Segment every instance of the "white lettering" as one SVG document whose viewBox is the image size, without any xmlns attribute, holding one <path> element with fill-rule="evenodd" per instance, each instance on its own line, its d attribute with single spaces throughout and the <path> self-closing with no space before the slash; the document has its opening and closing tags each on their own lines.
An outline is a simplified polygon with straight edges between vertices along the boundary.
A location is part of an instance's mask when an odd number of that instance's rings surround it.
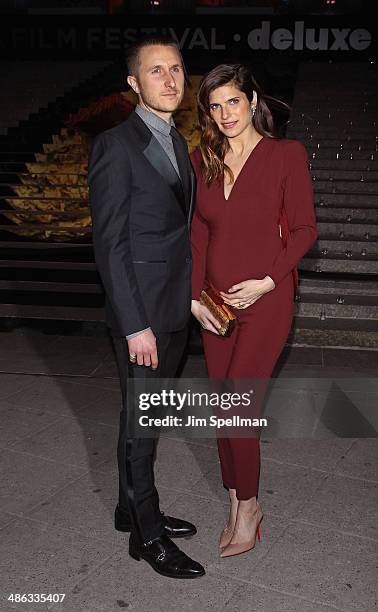
<svg viewBox="0 0 378 612">
<path fill-rule="evenodd" d="M 135 42 L 137 35 L 137 30 L 134 28 L 126 28 L 124 31 L 124 42 L 126 46 L 131 43 Z"/>
<path fill-rule="evenodd" d="M 210 46 L 212 50 L 224 50 L 226 49 L 226 45 L 223 43 L 217 43 L 216 38 L 216 33 L 217 35 L 216 28 L 211 28 L 211 42 Z"/>
<path fill-rule="evenodd" d="M 350 32 L 350 28 L 345 28 L 341 30 L 335 28 L 331 28 L 331 31 L 334 36 L 335 40 L 331 47 L 330 48 L 331 51 L 336 50 L 348 50 L 348 45 L 345 39 L 349 32 Z"/>
<path fill-rule="evenodd" d="M 209 50 L 209 46 L 207 42 L 202 29 L 200 28 L 196 28 L 193 34 L 191 41 L 188 46 L 189 51 L 190 50 L 192 49 L 196 46 L 201 47 L 206 50 Z"/>
<path fill-rule="evenodd" d="M 105 43 L 106 49 L 111 49 L 116 50 L 121 48 L 121 44 L 120 40 L 121 32 L 120 28 L 107 28 L 106 30 L 106 34 Z"/>
<path fill-rule="evenodd" d="M 58 46 L 59 48 L 63 48 L 65 46 L 70 46 L 74 50 L 77 46 L 77 33 L 75 29 L 71 28 L 70 30 L 66 31 L 62 29 L 58 29 Z"/>
<path fill-rule="evenodd" d="M 295 22 L 294 37 L 294 49 L 297 50 L 303 50 L 304 34 L 304 22 L 302 21 L 297 21 L 299 22 Z"/>
<path fill-rule="evenodd" d="M 319 40 L 315 41 L 315 28 L 307 28 L 305 33 L 305 37 L 306 47 L 311 50 L 328 50 L 328 36 L 329 30 L 326 28 L 319 28 L 319 34 L 318 39 Z"/>
<path fill-rule="evenodd" d="M 247 42 L 250 48 L 254 50 L 268 50 L 271 46 L 279 51 L 288 49 L 293 46 L 294 50 L 299 50 L 308 49 L 312 51 L 322 51 L 326 50 L 335 51 L 343 51 L 352 49 L 358 51 L 362 51 L 366 49 L 371 45 L 372 39 L 371 33 L 367 30 L 362 28 L 358 28 L 352 31 L 350 28 L 324 28 L 304 27 L 304 21 L 296 21 L 294 24 L 294 33 L 290 30 L 286 28 L 277 28 L 271 32 L 271 22 L 262 20 L 260 28 L 255 28 L 250 31 L 247 38 Z M 330 33 L 333 37 L 333 41 L 330 45 Z"/>
<path fill-rule="evenodd" d="M 101 35 L 101 28 L 89 28 L 87 32 L 87 45 L 88 49 L 92 49 L 99 40 Z"/>
<path fill-rule="evenodd" d="M 12 39 L 13 47 L 16 48 L 26 40 L 27 36 L 27 32 L 26 28 L 17 28 L 12 30 Z"/>
<path fill-rule="evenodd" d="M 181 49 L 184 45 L 190 32 L 190 28 L 186 27 L 188 28 L 185 28 L 181 38 L 178 37 L 174 29 L 170 28 L 168 29 L 170 34 L 178 43 Z"/>
<path fill-rule="evenodd" d="M 254 50 L 257 50 L 261 49 L 265 50 L 269 49 L 270 21 L 262 21 L 262 25 L 261 28 L 257 28 L 250 31 L 247 39 L 249 47 Z"/>
<path fill-rule="evenodd" d="M 38 45 L 40 49 L 51 49 L 54 47 L 53 46 L 50 42 L 46 41 L 43 30 L 41 29 L 39 29 L 38 34 L 38 39 L 39 45 Z"/>
<path fill-rule="evenodd" d="M 291 32 L 287 29 L 283 28 L 277 28 L 273 33 L 271 38 L 272 46 L 278 50 L 285 50 L 289 48 L 292 44 L 293 40 L 293 36 Z"/>
<path fill-rule="evenodd" d="M 365 50 L 371 45 L 372 39 L 371 33 L 367 30 L 362 28 L 358 28 L 351 32 L 349 39 L 349 43 L 351 48 L 357 51 L 361 51 Z"/>
</svg>

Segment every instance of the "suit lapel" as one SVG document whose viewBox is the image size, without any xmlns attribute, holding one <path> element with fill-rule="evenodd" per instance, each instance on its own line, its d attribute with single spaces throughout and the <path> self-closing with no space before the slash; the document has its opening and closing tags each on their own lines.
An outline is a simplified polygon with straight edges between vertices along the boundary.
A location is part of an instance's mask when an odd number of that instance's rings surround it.
<svg viewBox="0 0 378 612">
<path fill-rule="evenodd" d="M 163 148 L 139 116 L 134 111 L 127 120 L 132 123 L 137 133 L 138 141 L 142 147 L 143 153 L 147 160 L 162 177 L 174 193 L 177 202 L 186 217 L 187 211 L 184 186 L 181 181 Z"/>
<path fill-rule="evenodd" d="M 196 177 L 191 165 L 190 163 L 190 199 L 189 203 L 188 220 L 189 227 L 190 225 L 192 216 L 194 211 L 194 207 L 196 191 Z"/>
<path fill-rule="evenodd" d="M 191 197 L 191 174 L 192 170 L 189 157 L 187 145 L 185 140 L 175 128 L 173 136 L 172 137 L 175 153 L 180 175 L 184 198 L 186 214 L 189 212 Z"/>
<path fill-rule="evenodd" d="M 155 169 L 166 181 L 174 193 L 177 200 L 186 216 L 183 188 L 180 180 L 173 166 L 164 150 L 156 138 L 152 137 L 147 147 L 143 151 L 143 153 L 148 160 Z"/>
</svg>

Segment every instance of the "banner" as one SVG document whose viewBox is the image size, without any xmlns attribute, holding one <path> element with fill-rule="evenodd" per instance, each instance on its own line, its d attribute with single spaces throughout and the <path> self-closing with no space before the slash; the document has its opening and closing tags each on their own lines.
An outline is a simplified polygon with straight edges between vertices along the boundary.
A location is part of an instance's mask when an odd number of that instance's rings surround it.
<svg viewBox="0 0 378 612">
<path fill-rule="evenodd" d="M 286 18 L 250 15 L 240 16 L 207 16 L 186 18 L 162 16 L 145 16 L 143 25 L 127 15 L 115 16 L 62 17 L 58 18 L 38 17 L 4 19 L 0 27 L 0 52 L 3 59 L 66 59 L 123 59 L 125 48 L 144 33 L 165 33 L 177 39 L 187 59 L 204 59 L 208 52 L 212 52 L 212 60 L 222 61 L 231 55 L 238 55 L 242 58 L 252 52 L 263 56 L 269 53 L 303 55 L 319 58 L 326 56 L 340 58 L 353 56 L 358 62 L 364 58 L 374 60 L 376 53 L 376 22 L 357 23 L 347 16 Z"/>
</svg>

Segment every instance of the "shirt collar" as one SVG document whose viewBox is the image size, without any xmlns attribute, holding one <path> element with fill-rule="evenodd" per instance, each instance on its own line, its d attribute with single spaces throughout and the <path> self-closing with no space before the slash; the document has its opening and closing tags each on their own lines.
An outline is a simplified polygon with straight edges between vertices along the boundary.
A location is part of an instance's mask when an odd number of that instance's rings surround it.
<svg viewBox="0 0 378 612">
<path fill-rule="evenodd" d="M 170 122 L 168 123 L 162 119 L 157 115 L 151 111 L 146 110 L 138 104 L 135 109 L 135 111 L 142 120 L 150 127 L 160 132 L 166 136 L 170 135 L 171 126 L 175 125 L 172 117 L 170 118 Z"/>
</svg>

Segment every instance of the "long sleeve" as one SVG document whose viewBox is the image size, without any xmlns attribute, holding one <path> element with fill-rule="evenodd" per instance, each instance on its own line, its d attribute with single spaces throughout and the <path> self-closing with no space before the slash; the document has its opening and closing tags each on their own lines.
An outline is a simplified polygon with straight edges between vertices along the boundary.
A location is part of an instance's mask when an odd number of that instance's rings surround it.
<svg viewBox="0 0 378 612">
<path fill-rule="evenodd" d="M 202 289 L 204 289 L 206 273 L 206 258 L 209 235 L 208 225 L 203 219 L 197 209 L 195 209 L 192 222 L 191 235 L 192 257 L 192 299 L 199 300 Z"/>
<path fill-rule="evenodd" d="M 139 289 L 132 261 L 129 220 L 131 195 L 131 169 L 125 146 L 111 134 L 102 134 L 95 139 L 91 152 L 89 163 L 89 198 L 93 227 L 93 240 L 96 263 L 107 296 L 114 312 L 121 335 L 126 336 L 149 327 L 149 323 Z"/>
<path fill-rule="evenodd" d="M 312 180 L 308 168 L 308 156 L 305 148 L 299 141 L 287 141 L 285 148 L 285 157 L 284 162 L 285 172 L 283 202 L 288 221 L 289 232 L 286 247 L 281 250 L 274 261 L 271 269 L 266 270 L 266 274 L 272 278 L 276 285 L 295 268 L 300 260 L 317 238 L 316 221 L 313 200 L 313 193 Z"/>
<path fill-rule="evenodd" d="M 198 201 L 197 201 L 192 221 L 191 230 L 192 267 L 192 299 L 199 300 L 201 292 L 204 289 L 206 273 L 206 264 L 207 250 L 209 238 L 209 230 L 208 225 L 201 215 L 198 208 Z M 200 153 L 196 149 L 190 156 L 196 175 L 198 186 L 202 179 L 200 167 Z"/>
</svg>

